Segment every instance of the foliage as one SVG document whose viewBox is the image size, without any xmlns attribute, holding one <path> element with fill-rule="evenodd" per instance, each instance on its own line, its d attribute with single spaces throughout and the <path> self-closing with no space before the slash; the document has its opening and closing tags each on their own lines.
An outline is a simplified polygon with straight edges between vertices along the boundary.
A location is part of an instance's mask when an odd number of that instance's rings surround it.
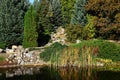
<svg viewBox="0 0 120 80">
<path fill-rule="evenodd" d="M 49 2 L 46 0 L 40 0 L 40 2 L 38 6 L 37 13 L 38 14 L 37 19 L 37 25 L 38 39 L 38 46 L 40 46 L 44 45 L 49 41 L 51 32 L 53 31 L 53 26 L 50 20 L 49 13 Z"/>
<path fill-rule="evenodd" d="M 40 0 L 34 0 L 33 5 L 35 10 L 39 10 L 38 9 L 40 3 Z"/>
<path fill-rule="evenodd" d="M 66 45 L 60 45 L 62 44 L 55 42 L 57 43 L 52 44 L 51 46 L 46 48 L 44 52 L 40 53 L 40 58 L 44 60 L 45 61 L 50 61 L 51 58 L 55 58 L 56 54 L 56 52 L 58 52 L 57 57 L 63 49 L 64 47 L 65 49 Z"/>
<path fill-rule="evenodd" d="M 58 28 L 58 27 L 63 25 L 62 11 L 62 6 L 60 2 L 60 0 L 52 0 L 50 5 L 49 6 L 49 12 L 50 20 L 53 25 L 54 30 L 55 29 Z"/>
<path fill-rule="evenodd" d="M 67 40 L 71 42 L 76 42 L 77 39 L 80 40 L 84 39 L 83 38 L 82 33 L 83 29 L 84 28 L 79 25 L 72 25 L 68 24 L 70 25 L 66 25 L 65 29 L 67 34 Z"/>
<path fill-rule="evenodd" d="M 38 31 L 39 33 L 48 34 L 49 35 L 51 33 L 52 29 L 52 24 L 50 22 L 49 15 L 48 17 L 49 8 L 49 4 L 47 0 L 42 0 L 38 6 L 37 15 L 38 13 L 38 21 L 37 19 L 38 23 L 37 21 L 38 25 Z"/>
<path fill-rule="evenodd" d="M 87 25 L 83 28 L 83 32 L 82 35 L 83 33 L 83 38 L 88 40 L 89 39 L 93 39 L 95 35 L 95 31 L 94 22 L 95 17 L 88 15 L 87 16 L 88 21 Z"/>
<path fill-rule="evenodd" d="M 24 34 L 23 45 L 22 43 L 23 47 L 34 47 L 38 46 L 37 41 L 38 35 L 37 31 L 36 18 L 37 14 L 32 5 L 28 11 L 27 11 L 25 15 L 24 26 Z"/>
<path fill-rule="evenodd" d="M 5 61 L 5 57 L 1 56 L 0 57 L 0 61 L 1 63 L 4 59 Z"/>
<path fill-rule="evenodd" d="M 62 9 L 63 21 L 64 26 L 66 24 L 70 24 L 71 18 L 71 16 L 73 12 L 74 8 L 74 4 L 75 0 L 60 0 L 62 5 Z"/>
<path fill-rule="evenodd" d="M 95 24 L 96 30 L 96 35 L 97 33 L 96 37 L 102 37 L 104 39 L 118 39 L 119 41 L 120 37 L 120 20 L 119 22 L 120 16 L 120 2 L 119 0 L 115 1 L 117 0 L 99 0 L 93 1 L 95 0 L 89 0 L 87 6 L 86 4 L 86 9 L 87 13 L 97 17 L 95 21 L 97 22 L 95 22 L 96 26 Z"/>
<path fill-rule="evenodd" d="M 9 0 L 0 0 L 0 42 L 4 42 L 6 45 L 8 47 L 14 44 L 17 45 L 22 43 L 23 36 L 23 32 L 24 18 L 25 13 L 28 9 L 29 5 L 28 0 L 11 0 L 13 1 Z"/>
<path fill-rule="evenodd" d="M 76 2 L 74 4 L 74 8 L 71 20 L 71 24 L 75 24 L 85 26 L 87 23 L 86 13 L 85 9 L 85 5 L 87 1 L 88 0 L 76 0 Z"/>
<path fill-rule="evenodd" d="M 0 42 L 0 48 L 5 48 L 6 44 L 2 42 Z"/>
<path fill-rule="evenodd" d="M 102 40 L 90 40 L 86 41 L 82 41 L 81 43 L 73 45 L 72 46 L 80 47 L 81 48 L 84 46 L 89 46 L 93 47 L 98 46 L 99 48 L 99 52 L 98 57 L 101 58 L 106 59 L 110 59 L 114 61 L 120 61 L 120 57 L 119 59 L 120 55 L 120 46 L 119 46 L 114 43 Z"/>
</svg>

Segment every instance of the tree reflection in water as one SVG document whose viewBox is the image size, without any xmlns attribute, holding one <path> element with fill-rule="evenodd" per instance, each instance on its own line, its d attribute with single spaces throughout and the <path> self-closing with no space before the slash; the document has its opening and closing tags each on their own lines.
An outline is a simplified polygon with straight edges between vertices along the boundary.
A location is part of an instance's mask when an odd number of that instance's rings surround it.
<svg viewBox="0 0 120 80">
<path fill-rule="evenodd" d="M 82 68 L 74 67 L 56 67 L 58 68 L 49 67 L 45 66 L 47 67 L 22 67 L 16 68 L 4 69 L 0 69 L 0 80 L 120 80 L 120 72 L 118 71 L 116 72 L 112 71 L 100 70 L 90 67 L 83 67 L 85 68 L 81 67 Z"/>
<path fill-rule="evenodd" d="M 62 80 L 98 80 L 95 70 L 94 72 L 91 67 L 85 67 L 83 68 L 63 68 L 59 69 L 60 77 L 61 75 Z"/>
</svg>

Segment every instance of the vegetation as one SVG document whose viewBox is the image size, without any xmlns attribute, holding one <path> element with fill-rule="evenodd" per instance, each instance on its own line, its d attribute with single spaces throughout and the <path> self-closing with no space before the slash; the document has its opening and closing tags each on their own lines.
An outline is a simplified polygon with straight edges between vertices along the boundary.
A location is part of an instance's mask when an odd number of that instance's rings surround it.
<svg viewBox="0 0 120 80">
<path fill-rule="evenodd" d="M 37 14 L 32 5 L 28 11 L 27 11 L 25 15 L 24 28 L 24 35 L 23 44 L 22 42 L 23 47 L 34 47 L 38 46 L 37 40 L 38 38 L 37 28 L 36 19 Z"/>
<path fill-rule="evenodd" d="M 0 48 L 5 48 L 6 44 L 2 42 L 0 42 Z"/>
<path fill-rule="evenodd" d="M 60 0 L 51 0 L 51 5 L 49 5 L 49 11 L 50 21 L 52 24 L 54 29 L 58 28 L 58 27 L 63 25 L 62 11 L 62 6 L 60 2 Z"/>
<path fill-rule="evenodd" d="M 58 56 L 65 47 L 66 47 L 68 46 L 62 45 L 59 43 L 55 43 L 51 45 L 51 46 L 46 48 L 44 52 L 40 53 L 40 58 L 44 60 L 45 61 L 50 61 L 51 59 L 55 59 L 56 55 L 57 55 Z M 56 53 L 57 53 L 58 54 L 56 54 Z"/>
<path fill-rule="evenodd" d="M 64 25 L 69 24 L 70 24 L 71 18 L 74 8 L 74 4 L 75 0 L 60 0 L 62 5 L 62 9 L 63 23 Z"/>
<path fill-rule="evenodd" d="M 88 46 L 93 47 L 98 46 L 99 52 L 98 57 L 101 58 L 106 59 L 110 59 L 114 61 L 120 61 L 120 57 L 119 59 L 120 55 L 120 46 L 119 46 L 114 43 L 102 40 L 90 40 L 86 41 L 83 41 L 80 43 L 76 45 L 77 44 L 71 46 L 74 46 L 82 48 L 84 46 Z"/>
<path fill-rule="evenodd" d="M 73 66 L 81 66 L 92 65 L 90 66 L 95 65 L 95 54 L 93 54 L 93 49 L 95 48 L 89 47 L 81 47 L 83 48 L 75 47 L 72 46 L 71 48 L 70 46 L 68 47 L 60 45 L 62 44 L 56 43 L 54 44 L 48 48 L 47 49 L 46 48 L 44 52 L 40 53 L 40 59 L 41 57 L 44 61 L 49 62 L 51 62 L 49 63 L 53 65 L 64 66 L 70 66 L 68 65 Z"/>
<path fill-rule="evenodd" d="M 96 38 L 99 37 L 103 38 L 104 39 L 113 39 L 120 40 L 120 35 L 119 37 L 120 33 L 120 20 L 119 22 L 120 18 L 120 12 L 119 14 L 120 10 L 119 8 L 120 6 L 120 1 L 116 0 L 118 1 L 114 0 L 95 0 L 97 1 L 92 0 L 88 0 L 88 2 L 86 6 L 86 9 L 87 13 L 97 17 L 95 21 L 96 21 L 95 25 L 96 31 Z"/>
<path fill-rule="evenodd" d="M 66 24 L 66 29 L 65 30 L 67 31 L 65 31 L 67 34 L 67 40 L 70 42 L 76 42 L 77 39 L 80 40 L 84 39 L 83 38 L 82 33 L 83 29 L 82 26 L 78 25 L 74 25 L 68 24 L 67 26 Z"/>
<path fill-rule="evenodd" d="M 71 24 L 80 25 L 85 26 L 87 23 L 86 13 L 85 9 L 85 5 L 87 1 L 88 0 L 76 0 L 76 2 L 74 4 L 74 11 L 71 18 Z"/>
<path fill-rule="evenodd" d="M 8 47 L 14 44 L 15 45 L 22 44 L 23 37 L 23 33 L 24 19 L 25 12 L 28 10 L 29 5 L 28 0 L 11 0 L 13 1 L 7 0 L 0 0 L 0 42 L 4 42 L 7 47 Z"/>
<path fill-rule="evenodd" d="M 0 0 L 0 48 L 10 47 L 12 45 L 17 45 L 21 44 L 25 47 L 32 47 L 43 46 L 49 42 L 51 38 L 50 36 L 56 29 L 57 28 L 61 26 L 65 28 L 65 30 L 67 38 L 67 42 L 73 43 L 72 45 L 68 46 L 59 44 L 60 43 L 55 43 L 45 49 L 45 51 L 40 54 L 41 59 L 42 59 L 47 62 L 51 62 L 57 64 L 81 64 L 83 63 L 94 64 L 90 62 L 94 62 L 94 58 L 96 58 L 95 60 L 102 62 L 110 62 L 120 61 L 120 45 L 106 41 L 104 40 L 110 40 L 108 39 L 116 40 L 120 40 L 120 1 L 118 0 L 34 0 L 34 4 L 29 4 L 28 0 Z M 78 44 L 74 44 L 77 40 L 78 40 L 82 41 Z M 32 51 L 35 48 L 31 48 Z M 99 39 L 104 39 L 102 40 L 97 40 Z M 28 6 L 31 5 L 30 7 Z"/>
<path fill-rule="evenodd" d="M 37 25 L 38 39 L 38 46 L 40 46 L 44 45 L 49 41 L 51 32 L 53 31 L 53 30 L 52 26 L 53 28 L 51 21 L 50 22 L 50 17 L 48 16 L 49 14 L 48 15 L 49 9 L 49 2 L 46 0 L 41 0 L 38 6 L 37 13 L 38 17 L 37 15 Z"/>
<path fill-rule="evenodd" d="M 94 22 L 95 17 L 88 15 L 87 16 L 88 23 L 87 24 L 83 29 L 82 35 L 83 39 L 87 40 L 92 39 L 95 37 L 95 32 L 96 30 L 94 26 L 95 25 Z"/>
<path fill-rule="evenodd" d="M 0 62 L 4 61 L 5 59 L 5 57 L 1 56 L 0 57 Z"/>
</svg>

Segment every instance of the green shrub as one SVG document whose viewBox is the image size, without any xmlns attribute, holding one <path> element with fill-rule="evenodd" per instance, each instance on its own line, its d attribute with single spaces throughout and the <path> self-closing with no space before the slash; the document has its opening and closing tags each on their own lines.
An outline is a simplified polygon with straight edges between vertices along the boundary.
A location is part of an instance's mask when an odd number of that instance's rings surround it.
<svg viewBox="0 0 120 80">
<path fill-rule="evenodd" d="M 83 28 L 79 25 L 72 25 L 68 24 L 70 25 L 66 25 L 65 30 L 67 34 L 67 40 L 71 42 L 76 42 L 77 39 L 81 40 L 82 38 L 83 40 L 82 34 Z"/>
<path fill-rule="evenodd" d="M 99 58 L 112 59 L 114 61 L 120 61 L 120 46 L 119 46 L 114 43 L 102 40 L 90 40 L 86 41 L 82 41 L 82 42 L 78 44 L 74 44 L 70 46 L 74 46 L 82 48 L 84 46 L 89 46 L 93 47 L 98 46 L 99 48 L 99 52 L 98 56 Z"/>
<path fill-rule="evenodd" d="M 51 46 L 46 48 L 41 54 L 40 52 L 40 58 L 44 60 L 45 61 L 50 61 L 51 58 L 54 58 L 51 60 L 55 60 L 54 57 L 55 59 L 56 53 L 58 53 L 57 56 L 59 56 L 59 54 L 63 49 L 64 48 L 68 46 L 64 45 L 61 45 L 61 44 L 57 42 L 51 45 Z"/>
<path fill-rule="evenodd" d="M 83 34 L 83 39 L 87 39 L 88 40 L 89 39 L 93 39 L 95 35 L 95 31 L 94 22 L 95 17 L 93 16 L 87 15 L 88 23 L 87 24 L 83 29 L 82 36 Z"/>
<path fill-rule="evenodd" d="M 0 48 L 5 48 L 6 44 L 2 42 L 0 42 Z"/>
</svg>

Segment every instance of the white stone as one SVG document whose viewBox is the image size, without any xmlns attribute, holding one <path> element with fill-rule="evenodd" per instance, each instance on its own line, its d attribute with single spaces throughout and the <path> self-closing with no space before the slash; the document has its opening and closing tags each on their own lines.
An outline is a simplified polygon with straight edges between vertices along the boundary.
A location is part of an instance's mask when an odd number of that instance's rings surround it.
<svg viewBox="0 0 120 80">
<path fill-rule="evenodd" d="M 18 48 L 16 45 L 12 45 L 12 49 L 15 50 Z"/>
<path fill-rule="evenodd" d="M 7 54 L 14 53 L 14 50 L 10 49 L 6 49 L 6 52 Z"/>
<path fill-rule="evenodd" d="M 3 50 L 4 49 L 0 49 L 0 54 Z"/>
</svg>

